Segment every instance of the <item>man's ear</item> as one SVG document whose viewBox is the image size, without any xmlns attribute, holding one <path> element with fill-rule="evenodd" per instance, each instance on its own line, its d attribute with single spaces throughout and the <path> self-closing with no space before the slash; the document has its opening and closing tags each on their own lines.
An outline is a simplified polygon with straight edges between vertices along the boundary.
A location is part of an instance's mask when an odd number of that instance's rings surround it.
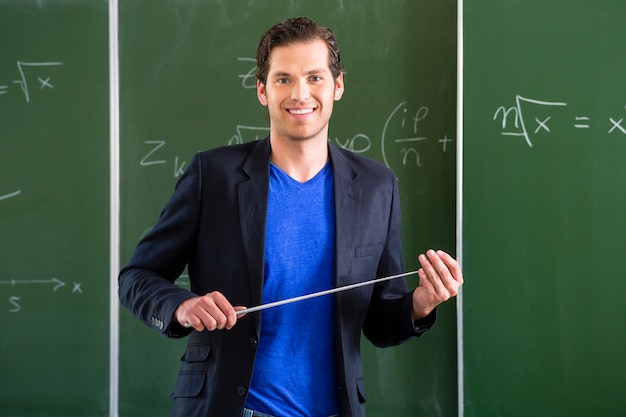
<svg viewBox="0 0 626 417">
<path fill-rule="evenodd" d="M 265 85 L 259 80 L 257 80 L 257 96 L 259 101 L 263 106 L 267 106 L 267 101 Z"/>
<path fill-rule="evenodd" d="M 335 86 L 334 99 L 335 101 L 339 101 L 341 99 L 344 92 L 344 85 L 343 72 L 341 72 L 335 81 Z"/>
</svg>

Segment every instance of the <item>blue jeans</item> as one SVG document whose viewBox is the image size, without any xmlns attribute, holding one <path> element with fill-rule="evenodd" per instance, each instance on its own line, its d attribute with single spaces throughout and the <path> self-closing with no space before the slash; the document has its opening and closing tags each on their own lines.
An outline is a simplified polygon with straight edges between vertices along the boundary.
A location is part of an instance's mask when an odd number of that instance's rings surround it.
<svg viewBox="0 0 626 417">
<path fill-rule="evenodd" d="M 254 411 L 246 408 L 244 408 L 242 413 L 242 417 L 275 417 L 261 412 Z M 339 417 L 335 415 L 331 416 L 328 417 Z"/>
<path fill-rule="evenodd" d="M 244 408 L 242 413 L 242 417 L 273 417 L 273 416 L 263 413 Z"/>
</svg>

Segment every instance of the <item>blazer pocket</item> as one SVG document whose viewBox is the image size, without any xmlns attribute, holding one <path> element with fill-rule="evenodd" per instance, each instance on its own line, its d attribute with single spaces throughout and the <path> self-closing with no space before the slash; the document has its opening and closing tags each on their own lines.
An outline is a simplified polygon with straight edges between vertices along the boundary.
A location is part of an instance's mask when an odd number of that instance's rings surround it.
<svg viewBox="0 0 626 417">
<path fill-rule="evenodd" d="M 198 397 L 202 390 L 206 379 L 206 373 L 194 372 L 190 372 L 186 373 L 180 373 L 178 377 L 173 391 L 171 395 L 172 398 L 193 398 Z"/>
<path fill-rule="evenodd" d="M 355 256 L 356 258 L 372 256 L 379 256 L 382 250 L 382 242 L 371 245 L 367 245 L 357 246 L 355 249 Z"/>
<path fill-rule="evenodd" d="M 208 360 L 211 350 L 211 345 L 203 344 L 189 345 L 181 359 L 181 366 L 175 386 L 171 396 L 173 398 L 190 398 L 197 397 L 203 389 L 207 376 L 207 372 L 209 364 Z"/>
</svg>

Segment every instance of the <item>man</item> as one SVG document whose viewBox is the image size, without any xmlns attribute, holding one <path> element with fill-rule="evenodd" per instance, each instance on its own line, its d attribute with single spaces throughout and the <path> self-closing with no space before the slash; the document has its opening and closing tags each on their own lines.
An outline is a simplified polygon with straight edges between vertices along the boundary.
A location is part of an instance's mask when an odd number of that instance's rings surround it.
<svg viewBox="0 0 626 417">
<path fill-rule="evenodd" d="M 425 332 L 434 324 L 437 305 L 455 295 L 463 281 L 458 263 L 444 252 L 430 250 L 420 257 L 420 285 L 410 293 L 401 278 L 244 315 L 236 315 L 239 309 L 403 272 L 400 213 L 397 184 L 393 173 L 381 164 L 329 145 L 328 128 L 334 102 L 342 98 L 344 85 L 337 43 L 332 32 L 303 17 L 276 24 L 264 34 L 257 49 L 257 97 L 269 109 L 270 137 L 260 141 L 198 153 L 178 183 L 156 226 L 139 244 L 128 265 L 120 272 L 120 299 L 139 319 L 170 337 L 190 336 L 174 391 L 171 415 L 188 417 L 291 416 L 321 417 L 366 415 L 360 352 L 361 330 L 377 347 L 396 345 Z M 191 292 L 173 284 L 187 264 L 191 283 Z"/>
</svg>

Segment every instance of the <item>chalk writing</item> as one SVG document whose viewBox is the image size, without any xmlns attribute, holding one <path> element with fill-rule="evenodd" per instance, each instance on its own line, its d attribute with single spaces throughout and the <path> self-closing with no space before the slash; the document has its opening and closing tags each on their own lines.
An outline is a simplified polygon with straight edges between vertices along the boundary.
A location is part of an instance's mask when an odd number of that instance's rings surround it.
<svg viewBox="0 0 626 417">
<path fill-rule="evenodd" d="M 529 147 L 533 147 L 533 143 L 531 139 L 531 134 L 536 135 L 541 132 L 548 133 L 552 132 L 550 124 L 552 117 L 551 115 L 534 116 L 534 120 L 528 116 L 529 111 L 529 105 L 536 105 L 545 111 L 545 108 L 558 107 L 565 107 L 569 105 L 564 102 L 557 102 L 537 100 L 524 97 L 520 95 L 515 95 L 515 105 L 510 107 L 501 106 L 497 108 L 491 120 L 500 122 L 501 131 L 501 135 L 508 136 L 523 137 Z M 626 127 L 623 126 L 624 118 L 618 118 L 611 116 L 608 119 L 608 133 L 622 134 L 626 136 Z M 584 114 L 580 114 L 573 117 L 573 125 L 574 129 L 590 129 L 592 126 L 592 121 L 590 116 Z M 600 121 L 600 123 L 605 123 L 605 121 Z"/>
<path fill-rule="evenodd" d="M 454 142 L 454 140 L 450 138 L 447 137 L 447 134 L 444 134 L 444 137 L 437 140 L 438 142 L 442 144 L 442 151 L 445 152 L 447 151 L 447 144 L 450 143 Z"/>
<path fill-rule="evenodd" d="M 21 194 L 21 190 L 17 190 L 17 191 L 8 194 L 2 195 L 0 195 L 0 201 L 3 200 L 13 198 Z"/>
<path fill-rule="evenodd" d="M 340 147 L 355 153 L 364 153 L 370 150 L 371 146 L 371 140 L 367 135 L 363 134 L 356 134 L 356 135 L 342 142 L 339 138 L 335 138 L 335 143 Z"/>
<path fill-rule="evenodd" d="M 270 129 L 267 127 L 256 127 L 252 126 L 238 125 L 236 128 L 236 134 L 231 137 L 228 141 L 228 145 L 239 144 L 264 138 L 269 134 Z"/>
<path fill-rule="evenodd" d="M 561 102 L 552 102 L 535 100 L 516 95 L 515 100 L 517 104 L 513 107 L 505 108 L 504 106 L 500 106 L 496 111 L 492 119 L 495 120 L 501 115 L 502 119 L 502 123 L 501 125 L 503 130 L 500 134 L 507 136 L 519 136 L 524 137 L 529 147 L 533 146 L 528 132 L 526 120 L 524 119 L 522 103 L 530 103 L 542 106 L 565 106 L 568 104 Z M 549 132 L 548 123 L 551 117 L 548 117 L 542 120 L 536 117 L 537 128 L 534 133 L 538 133 L 542 129 Z M 513 114 L 514 118 L 514 130 L 508 130 L 510 125 L 508 124 L 509 114 Z"/>
<path fill-rule="evenodd" d="M 9 302 L 13 307 L 8 310 L 11 313 L 16 313 L 20 311 L 21 311 L 21 306 L 18 302 L 22 299 L 21 298 L 16 296 L 12 296 L 10 297 L 9 298 Z"/>
<path fill-rule="evenodd" d="M 167 143 L 162 140 L 157 141 L 144 141 L 145 144 L 150 145 L 155 145 L 140 161 L 140 166 L 146 166 L 158 164 L 164 164 L 168 161 L 164 160 L 149 160 L 150 157 Z"/>
<path fill-rule="evenodd" d="M 576 128 L 589 128 L 590 126 L 588 122 L 589 122 L 590 118 L 584 116 L 580 117 L 576 116 L 575 119 L 577 123 L 573 126 Z"/>
<path fill-rule="evenodd" d="M 408 105 L 407 101 L 403 101 L 394 108 L 389 115 L 386 120 L 383 127 L 381 137 L 381 150 L 384 163 L 390 168 L 393 168 L 390 158 L 394 156 L 400 158 L 400 162 L 402 166 L 411 166 L 422 167 L 423 163 L 418 147 L 419 143 L 428 141 L 430 138 L 419 133 L 421 123 L 425 121 L 429 114 L 429 108 L 426 106 L 421 106 L 413 113 L 409 113 Z M 442 152 L 447 152 L 447 145 L 455 141 L 446 133 L 436 141 L 441 144 L 441 148 Z M 399 128 L 410 133 L 408 136 L 398 136 L 391 134 Z M 392 122 L 394 123 L 393 129 Z"/>
<path fill-rule="evenodd" d="M 14 84 L 19 85 L 24 98 L 28 104 L 31 100 L 31 96 L 32 88 L 39 87 L 39 90 L 49 90 L 54 89 L 54 85 L 52 81 L 52 77 L 47 75 L 41 75 L 41 70 L 63 65 L 63 62 L 26 62 L 18 61 L 16 63 L 20 78 L 12 81 Z M 0 95 L 6 95 L 9 91 L 9 85 L 0 85 Z M 38 74 L 32 75 L 30 69 L 34 68 L 39 69 Z"/>
<path fill-rule="evenodd" d="M 149 166 L 167 164 L 169 160 L 163 159 L 159 159 L 161 154 L 156 155 L 160 150 L 166 146 L 166 140 L 146 140 L 143 144 L 150 145 L 150 149 L 139 162 L 139 166 L 145 167 Z M 179 159 L 179 156 L 175 156 L 173 163 L 173 174 L 174 178 L 180 177 L 186 169 L 187 161 Z"/>
<path fill-rule="evenodd" d="M 243 74 L 239 74 L 238 77 L 242 79 L 242 83 L 241 84 L 244 89 L 252 89 L 256 88 L 256 72 L 257 68 L 256 63 L 256 58 L 251 58 L 241 57 L 236 59 L 241 62 L 251 62 L 255 64 L 250 68 L 247 73 Z"/>
<path fill-rule="evenodd" d="M 619 121 L 615 121 L 611 116 L 609 120 L 612 125 L 608 132 L 609 133 L 613 133 L 614 129 L 618 129 L 621 133 L 626 135 L 626 128 L 625 128 L 621 125 L 624 120 L 622 117 Z"/>
<path fill-rule="evenodd" d="M 47 284 L 51 284 L 54 285 L 52 289 L 53 292 L 62 287 L 66 286 L 66 283 L 54 277 L 49 279 L 33 280 L 19 280 L 13 279 L 4 281 L 0 280 L 0 285 L 9 285 L 13 286 L 20 285 Z"/>
<path fill-rule="evenodd" d="M 60 289 L 67 286 L 65 282 L 55 277 L 47 279 L 39 279 L 21 280 L 17 279 L 5 280 L 0 280 L 0 285 L 7 285 L 13 287 L 20 285 L 52 285 L 52 292 L 56 292 Z M 22 311 L 22 307 L 20 302 L 22 298 L 16 295 L 12 295 L 7 299 L 11 307 L 7 311 L 11 313 L 16 313 Z M 78 282 L 74 282 L 71 293 L 83 294 L 82 284 Z"/>
</svg>

